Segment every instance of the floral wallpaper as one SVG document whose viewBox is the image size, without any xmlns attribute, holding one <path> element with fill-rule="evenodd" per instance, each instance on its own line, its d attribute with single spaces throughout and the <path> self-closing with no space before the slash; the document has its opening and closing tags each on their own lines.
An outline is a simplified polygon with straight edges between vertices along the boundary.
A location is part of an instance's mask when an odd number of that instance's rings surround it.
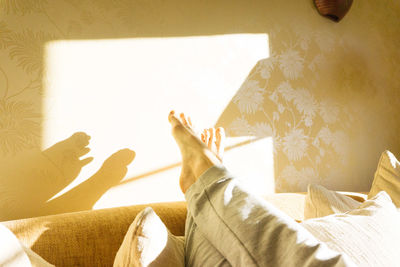
<svg viewBox="0 0 400 267">
<path fill-rule="evenodd" d="M 320 25 L 286 23 L 285 27 L 279 24 L 272 26 L 270 42 L 271 56 L 258 62 L 221 117 L 219 123 L 227 128 L 231 135 L 252 135 L 260 137 L 273 137 L 274 149 L 276 191 L 282 192 L 305 191 L 309 183 L 317 183 L 339 190 L 358 191 L 368 191 L 370 186 L 380 153 L 386 148 L 397 151 L 399 147 L 399 122 L 398 109 L 400 100 L 398 96 L 400 81 L 399 53 L 396 47 L 399 43 L 399 5 L 389 1 L 377 3 L 372 1 L 355 2 L 349 15 L 340 25 L 320 20 Z M 361 21 L 366 25 L 360 28 Z"/>
<path fill-rule="evenodd" d="M 377 1 L 373 0 L 355 1 L 347 16 L 339 23 L 332 22 L 318 15 L 311 0 L 267 1 L 256 0 L 247 2 L 239 1 L 191 1 L 175 0 L 166 2 L 159 0 L 142 1 L 138 0 L 0 0 L 0 176 L 2 192 L 9 191 L 10 186 L 20 191 L 22 180 L 10 178 L 10 168 L 17 168 L 9 161 L 18 162 L 18 158 L 40 152 L 43 119 L 42 108 L 44 61 L 44 45 L 51 40 L 121 38 L 205 35 L 236 33 L 266 33 L 269 37 L 270 57 L 259 61 L 220 117 L 217 124 L 224 126 L 230 136 L 252 135 L 273 138 L 276 192 L 305 191 L 307 183 L 319 183 L 338 190 L 368 191 L 381 152 L 386 149 L 399 154 L 400 103 L 400 2 L 392 0 Z M 29 216 L 23 212 L 3 219 Z M 22 205 L 34 206 L 28 198 Z M 0 208 L 11 210 L 12 203 Z M 25 175 L 30 172 L 26 170 L 19 175 Z M 61 210 L 48 210 L 54 214 Z M 30 212 L 29 217 L 38 214 Z M 44 197 L 37 197 L 43 202 Z"/>
</svg>

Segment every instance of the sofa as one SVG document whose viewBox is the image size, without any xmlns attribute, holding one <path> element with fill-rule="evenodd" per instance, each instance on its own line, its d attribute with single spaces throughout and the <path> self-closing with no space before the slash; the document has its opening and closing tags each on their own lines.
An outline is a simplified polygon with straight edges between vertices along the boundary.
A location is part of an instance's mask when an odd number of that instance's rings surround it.
<svg viewBox="0 0 400 267">
<path fill-rule="evenodd" d="M 153 208 L 173 235 L 184 235 L 186 212 L 186 202 L 170 202 L 122 207 L 69 213 L 3 222 L 3 224 L 14 233 L 23 245 L 30 248 L 50 263 L 58 267 L 85 266 L 112 266 L 117 252 L 130 225 L 140 211 L 149 206 Z M 280 193 L 266 196 L 265 199 L 299 222 L 303 220 L 304 213 L 305 193 Z M 358 193 L 342 193 L 350 196 L 361 203 L 366 199 L 366 195 Z"/>
<path fill-rule="evenodd" d="M 184 229 L 186 214 L 186 206 L 185 202 L 172 202 L 170 203 L 161 203 L 145 205 L 139 205 L 69 213 L 3 222 L 3 224 L 14 233 L 24 246 L 29 247 L 47 261 L 52 264 L 58 267 L 99 266 L 112 266 L 116 254 L 130 225 L 134 220 L 136 215 L 147 206 L 151 206 L 160 217 L 171 232 L 176 235 L 184 235 Z"/>
</svg>

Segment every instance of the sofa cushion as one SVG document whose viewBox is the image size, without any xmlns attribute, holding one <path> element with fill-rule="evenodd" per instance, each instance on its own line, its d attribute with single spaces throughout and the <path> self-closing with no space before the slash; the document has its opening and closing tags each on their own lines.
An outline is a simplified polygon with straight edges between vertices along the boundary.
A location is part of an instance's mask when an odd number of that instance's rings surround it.
<svg viewBox="0 0 400 267">
<path fill-rule="evenodd" d="M 274 206 L 288 215 L 296 221 L 300 221 L 304 220 L 304 212 L 305 194 L 299 193 L 276 193 L 274 194 L 267 195 L 263 197 L 263 198 Z"/>
<path fill-rule="evenodd" d="M 347 213 L 341 214 L 335 214 L 319 218 L 311 219 L 304 221 L 301 225 L 311 233 L 318 239 L 326 244 L 332 249 L 347 254 L 357 266 L 368 266 L 375 267 L 379 266 L 386 267 L 393 266 L 398 266 L 400 259 L 400 247 L 396 245 L 400 237 L 400 214 L 392 202 L 387 193 L 382 191 L 373 198 L 364 202 L 357 208 Z"/>
<path fill-rule="evenodd" d="M 396 158 L 392 152 L 388 151 L 384 151 L 381 156 L 375 174 L 371 189 L 368 195 L 369 198 L 371 198 L 381 191 L 386 191 L 389 195 L 396 206 L 400 208 L 400 162 Z"/>
<path fill-rule="evenodd" d="M 336 213 L 344 213 L 348 211 L 352 210 L 360 206 L 361 202 L 359 202 L 350 197 L 335 191 L 329 190 L 322 186 L 314 184 L 310 184 L 308 187 L 307 194 L 305 198 L 304 214 L 304 218 L 306 219 L 322 217 Z"/>
<path fill-rule="evenodd" d="M 134 221 L 130 226 L 118 251 L 114 261 L 114 267 L 135 267 L 150 266 L 154 267 L 158 266 L 173 267 L 184 267 L 184 236 L 175 236 L 171 234 L 152 208 L 147 207 L 137 215 Z"/>
</svg>

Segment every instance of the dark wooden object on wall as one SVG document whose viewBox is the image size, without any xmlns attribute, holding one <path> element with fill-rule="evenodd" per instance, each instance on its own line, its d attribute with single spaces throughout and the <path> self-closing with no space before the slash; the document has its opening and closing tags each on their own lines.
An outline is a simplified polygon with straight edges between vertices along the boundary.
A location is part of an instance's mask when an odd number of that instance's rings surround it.
<svg viewBox="0 0 400 267">
<path fill-rule="evenodd" d="M 353 0 L 313 0 L 318 11 L 321 15 L 330 19 L 336 22 L 339 22 L 346 14 L 350 8 L 352 4 Z"/>
</svg>

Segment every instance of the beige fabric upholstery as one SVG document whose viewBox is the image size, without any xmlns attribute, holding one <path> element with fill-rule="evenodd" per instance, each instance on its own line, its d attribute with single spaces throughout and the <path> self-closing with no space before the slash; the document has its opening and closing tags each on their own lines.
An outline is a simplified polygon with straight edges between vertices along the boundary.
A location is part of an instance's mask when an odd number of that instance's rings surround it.
<svg viewBox="0 0 400 267">
<path fill-rule="evenodd" d="M 344 213 L 348 211 L 352 210 L 360 206 L 361 202 L 357 201 L 350 197 L 335 191 L 329 190 L 324 187 L 320 185 L 310 184 L 308 187 L 308 191 L 305 199 L 304 216 L 305 219 L 315 218 L 322 217 L 336 213 Z"/>
<path fill-rule="evenodd" d="M 383 191 L 387 192 L 396 206 L 400 208 L 400 163 L 390 151 L 386 151 L 382 153 L 380 158 L 371 189 L 368 195 L 368 199 L 374 197 L 378 192 Z"/>
<path fill-rule="evenodd" d="M 2 223 L 12 230 L 25 246 L 29 247 L 49 262 L 59 267 L 66 266 L 112 266 L 115 256 L 130 225 L 138 213 L 146 207 L 151 205 L 173 235 L 184 235 L 186 212 L 186 202 L 174 202 L 126 207 L 80 212 L 4 222 Z M 302 220 L 305 193 L 284 193 L 268 195 L 265 199 L 296 220 Z M 357 200 L 363 200 L 363 195 L 345 192 Z"/>
<path fill-rule="evenodd" d="M 297 193 L 281 193 L 277 194 L 273 194 L 265 196 L 264 199 L 297 221 L 302 221 L 304 218 L 304 216 L 305 194 Z"/>
<path fill-rule="evenodd" d="M 53 267 L 55 266 L 51 264 L 46 261 L 39 255 L 33 251 L 29 248 L 23 246 L 23 248 L 29 259 L 32 267 Z M 23 267 L 27 267 L 26 265 Z M 14 267 L 16 266 L 11 266 Z"/>
<path fill-rule="evenodd" d="M 98 266 L 112 266 L 116 254 L 130 225 L 141 210 L 148 206 L 152 207 L 171 232 L 175 235 L 183 235 L 186 215 L 186 204 L 183 202 L 175 202 L 173 203 L 165 203 L 115 208 L 100 210 L 71 213 L 13 221 L 3 222 L 20 240 L 25 246 L 29 247 L 46 260 L 59 267 Z"/>
<path fill-rule="evenodd" d="M 306 198 L 307 192 L 297 192 L 295 193 L 280 193 L 268 195 L 264 197 L 265 200 L 272 204 L 277 208 L 285 213 L 298 222 L 304 221 L 304 214 L 305 210 Z M 351 198 L 356 201 L 360 202 L 364 202 L 367 198 L 366 193 L 351 192 L 347 192 L 337 191 L 337 193 Z"/>
</svg>

